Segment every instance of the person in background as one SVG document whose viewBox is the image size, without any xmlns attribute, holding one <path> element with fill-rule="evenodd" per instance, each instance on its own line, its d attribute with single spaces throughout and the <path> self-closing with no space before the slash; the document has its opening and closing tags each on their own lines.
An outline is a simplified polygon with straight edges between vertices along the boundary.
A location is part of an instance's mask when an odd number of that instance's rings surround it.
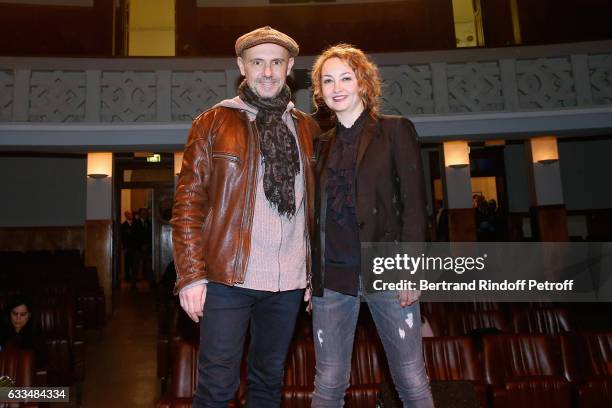
<svg viewBox="0 0 612 408">
<path fill-rule="evenodd" d="M 32 309 L 30 301 L 22 296 L 18 296 L 9 302 L 6 307 L 0 323 L 0 350 L 6 350 L 14 348 L 18 349 L 33 350 L 37 367 L 45 367 L 47 359 L 46 346 L 42 335 L 35 326 L 32 316 Z"/>
<path fill-rule="evenodd" d="M 140 236 L 140 248 L 142 256 L 142 274 L 144 279 L 148 279 L 152 288 L 156 283 L 152 267 L 152 251 L 153 233 L 152 222 L 149 209 L 145 207 L 138 209 L 140 226 L 139 232 Z"/>
<path fill-rule="evenodd" d="M 321 136 L 316 149 L 316 167 L 317 187 L 315 196 L 316 228 L 313 250 L 313 326 L 316 360 L 315 388 L 311 407 L 342 407 L 351 372 L 351 357 L 361 299 L 367 302 L 383 344 L 394 383 L 405 408 L 432 408 L 433 401 L 422 353 L 421 322 L 417 291 L 389 291 L 370 293 L 364 291 L 364 278 L 361 274 L 361 242 L 425 242 L 427 231 L 426 200 L 420 151 L 413 123 L 404 117 L 382 115 L 379 111 L 381 87 L 377 68 L 362 51 L 350 45 L 340 44 L 327 49 L 316 59 L 311 72 L 314 103 L 319 106 L 324 104 L 334 113 L 337 120 L 336 126 Z"/>
<path fill-rule="evenodd" d="M 121 225 L 120 231 L 121 239 L 121 243 L 124 255 L 124 279 L 131 284 L 131 289 L 136 290 L 137 273 L 141 255 L 139 227 L 134 219 L 133 211 L 128 210 L 124 212 L 125 220 Z"/>
</svg>

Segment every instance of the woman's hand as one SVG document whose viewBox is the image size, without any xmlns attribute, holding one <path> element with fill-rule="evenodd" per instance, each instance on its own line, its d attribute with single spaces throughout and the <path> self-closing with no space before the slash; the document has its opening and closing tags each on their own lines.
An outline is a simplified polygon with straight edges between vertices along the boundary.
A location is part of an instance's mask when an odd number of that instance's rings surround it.
<svg viewBox="0 0 612 408">
<path fill-rule="evenodd" d="M 307 313 L 310 313 L 312 309 L 312 289 L 309 287 L 308 286 L 305 290 L 303 301 L 307 303 L 306 310 Z"/>
<path fill-rule="evenodd" d="M 403 291 L 399 291 L 399 297 L 400 305 L 402 308 L 410 305 L 415 302 L 420 298 L 421 292 L 420 290 L 401 290 Z"/>
</svg>

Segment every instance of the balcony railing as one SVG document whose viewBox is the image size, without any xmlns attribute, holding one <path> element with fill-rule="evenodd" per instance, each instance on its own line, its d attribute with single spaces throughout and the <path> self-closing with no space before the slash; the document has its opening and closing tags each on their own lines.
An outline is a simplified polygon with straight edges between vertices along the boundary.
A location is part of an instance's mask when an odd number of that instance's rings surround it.
<svg viewBox="0 0 612 408">
<path fill-rule="evenodd" d="M 383 111 L 410 116 L 421 115 L 448 115 L 470 113 L 539 111 L 612 105 L 612 41 L 549 46 L 517 47 L 498 49 L 480 49 L 374 55 L 384 80 Z M 239 73 L 233 59 L 59 59 L 1 57 L 0 62 L 0 122 L 124 122 L 182 122 L 190 120 L 222 99 L 233 96 Z M 298 57 L 296 71 L 309 70 L 313 57 Z M 299 92 L 298 105 L 309 110 L 307 89 Z"/>
</svg>

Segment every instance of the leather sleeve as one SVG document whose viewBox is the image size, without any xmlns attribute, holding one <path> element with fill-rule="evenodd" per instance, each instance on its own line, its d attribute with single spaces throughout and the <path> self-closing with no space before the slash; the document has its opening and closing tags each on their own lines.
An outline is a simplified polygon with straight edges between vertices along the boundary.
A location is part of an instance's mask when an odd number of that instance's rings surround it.
<svg viewBox="0 0 612 408">
<path fill-rule="evenodd" d="M 424 242 L 426 238 L 427 225 L 426 212 L 426 198 L 422 160 L 416 130 L 412 122 L 402 116 L 397 122 L 397 127 L 393 135 L 393 154 L 398 178 L 400 193 L 400 200 L 403 206 L 401 217 L 402 224 L 401 242 Z"/>
<path fill-rule="evenodd" d="M 313 141 L 313 144 L 316 143 L 322 134 L 321 128 L 317 122 L 314 118 L 314 117 L 309 115 L 308 117 L 308 121 L 310 125 L 311 136 Z"/>
<path fill-rule="evenodd" d="M 174 291 L 175 295 L 184 287 L 195 281 L 207 278 L 206 269 L 207 265 L 204 244 L 203 226 L 210 213 L 210 198 L 208 194 L 208 188 L 212 163 L 211 152 L 211 143 L 216 111 L 212 110 L 203 114 L 195 120 L 190 131 L 176 188 L 171 224 L 172 228 L 173 253 L 177 275 Z"/>
</svg>

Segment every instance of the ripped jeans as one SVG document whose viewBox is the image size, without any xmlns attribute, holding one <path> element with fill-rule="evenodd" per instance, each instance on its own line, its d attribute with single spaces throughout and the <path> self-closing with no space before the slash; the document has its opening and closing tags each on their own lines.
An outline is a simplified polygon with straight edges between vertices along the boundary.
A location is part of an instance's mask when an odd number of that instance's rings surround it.
<svg viewBox="0 0 612 408">
<path fill-rule="evenodd" d="M 383 344 L 393 380 L 404 407 L 417 408 L 433 408 L 434 405 L 425 368 L 422 351 L 420 308 L 418 301 L 404 308 L 400 306 L 397 291 L 366 293 L 362 295 L 367 302 Z M 349 385 L 353 344 L 360 305 L 360 298 L 325 289 L 323 297 L 313 297 L 313 333 L 315 345 L 316 361 L 315 388 L 312 401 L 312 408 L 333 407 L 343 407 L 345 392 Z"/>
</svg>

